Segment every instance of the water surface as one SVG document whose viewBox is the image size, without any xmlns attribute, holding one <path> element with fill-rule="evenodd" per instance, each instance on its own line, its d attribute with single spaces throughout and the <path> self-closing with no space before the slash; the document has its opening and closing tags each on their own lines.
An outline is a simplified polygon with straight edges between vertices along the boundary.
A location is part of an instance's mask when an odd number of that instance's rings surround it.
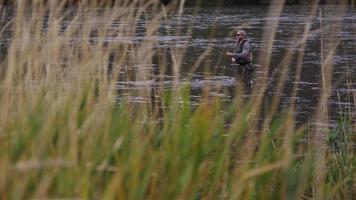
<svg viewBox="0 0 356 200">
<path fill-rule="evenodd" d="M 335 35 L 338 42 L 337 51 L 332 60 L 333 66 L 331 97 L 329 103 L 331 124 L 335 124 L 341 113 L 346 112 L 355 114 L 354 98 L 356 91 L 356 9 L 336 6 L 330 7 L 319 7 L 316 13 L 311 16 L 311 7 L 303 6 L 286 6 L 280 18 L 272 50 L 272 58 L 270 66 L 261 66 L 262 54 L 266 47 L 267 41 L 262 40 L 262 34 L 266 31 L 270 31 L 271 27 L 266 27 L 266 23 L 270 20 L 277 20 L 268 16 L 268 6 L 240 6 L 238 7 L 225 7 L 218 9 L 211 7 L 205 7 L 197 11 L 192 8 L 186 8 L 182 16 L 176 15 L 169 15 L 167 19 L 161 20 L 158 31 L 155 35 L 147 37 L 146 32 L 148 26 L 145 17 L 150 17 L 153 13 L 149 13 L 139 21 L 136 33 L 130 36 L 113 34 L 100 39 L 95 32 L 88 38 L 79 37 L 68 38 L 68 43 L 91 40 L 92 44 L 99 40 L 104 40 L 107 44 L 124 43 L 138 45 L 151 40 L 155 46 L 149 48 L 158 49 L 156 58 L 152 63 L 137 65 L 133 64 L 122 67 L 120 79 L 116 84 L 121 94 L 130 93 L 143 87 L 147 87 L 169 89 L 177 85 L 189 84 L 192 90 L 191 99 L 191 105 L 199 105 L 203 87 L 208 86 L 222 89 L 211 90 L 210 95 L 220 97 L 226 102 L 231 102 L 236 95 L 235 89 L 244 84 L 237 70 L 237 66 L 232 64 L 223 54 L 233 48 L 234 42 L 232 36 L 236 26 L 245 29 L 253 46 L 254 64 L 256 68 L 255 77 L 250 87 L 257 90 L 262 88 L 257 79 L 266 73 L 268 77 L 266 96 L 266 108 L 272 96 L 277 95 L 281 96 L 280 111 L 295 102 L 298 124 L 306 122 L 314 115 L 321 91 L 321 72 L 322 60 L 330 53 L 331 36 Z M 97 14 L 102 9 L 95 9 L 81 10 L 73 9 L 73 12 L 81 13 L 83 20 L 87 20 L 94 25 L 106 25 L 110 20 Z M 178 74 L 173 72 L 173 62 L 170 56 L 171 52 L 181 52 L 182 64 Z M 288 51 L 292 52 L 292 61 L 286 74 L 281 73 L 281 62 Z M 159 99 L 159 94 L 153 94 L 153 98 L 145 96 L 140 96 L 138 92 L 131 100 L 141 103 L 145 103 Z M 304 51 L 298 43 L 302 40 L 305 27 L 310 22 L 311 28 Z M 304 52 L 301 75 L 296 77 L 297 58 L 300 52 Z M 2 57 L 9 42 L 9 37 L 3 33 L 0 43 Z M 70 17 L 61 24 L 61 31 L 65 32 L 70 22 L 72 26 L 81 26 L 81 20 L 73 24 Z M 115 20 L 109 27 L 109 32 L 115 33 L 121 26 L 123 22 Z M 277 81 L 280 77 L 286 80 L 282 91 L 275 91 Z M 143 70 L 150 74 L 144 80 L 131 75 Z M 209 47 L 212 51 L 195 67 L 196 61 Z M 166 68 L 164 72 L 160 68 L 158 59 L 166 56 Z M 1 18 L 1 24 L 6 24 L 12 16 L 3 14 Z M 292 97 L 292 88 L 297 84 L 297 95 Z M 242 96 L 248 98 L 255 98 L 248 92 Z M 42 30 L 46 32 L 46 21 Z M 113 9 L 108 12 L 119 12 Z M 129 27 L 131 22 L 125 22 Z M 121 52 L 113 52 L 114 55 Z M 260 91 L 256 94 L 265 92 Z"/>
</svg>

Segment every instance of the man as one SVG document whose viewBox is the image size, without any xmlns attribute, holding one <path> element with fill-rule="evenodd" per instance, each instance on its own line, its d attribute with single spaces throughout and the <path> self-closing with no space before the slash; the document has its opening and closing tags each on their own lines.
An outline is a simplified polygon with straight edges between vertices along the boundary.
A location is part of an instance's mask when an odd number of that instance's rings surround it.
<svg viewBox="0 0 356 200">
<path fill-rule="evenodd" d="M 226 55 L 231 57 L 232 62 L 240 65 L 239 71 L 240 71 L 242 75 L 244 80 L 251 79 L 252 77 L 253 70 L 252 61 L 252 50 L 251 45 L 246 36 L 246 32 L 243 30 L 239 30 L 235 35 L 235 36 L 237 42 L 234 50 L 233 53 L 229 52 L 226 53 Z"/>
</svg>

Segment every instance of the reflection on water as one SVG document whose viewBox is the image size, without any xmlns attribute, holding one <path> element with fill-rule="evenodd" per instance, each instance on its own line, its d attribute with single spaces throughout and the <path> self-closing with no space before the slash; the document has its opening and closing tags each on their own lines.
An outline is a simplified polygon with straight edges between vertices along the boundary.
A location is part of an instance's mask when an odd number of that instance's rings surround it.
<svg viewBox="0 0 356 200">
<path fill-rule="evenodd" d="M 267 42 L 261 40 L 263 31 L 268 31 L 270 27 L 265 27 L 265 22 L 270 19 L 267 16 L 268 7 L 259 6 L 223 8 L 218 11 L 214 8 L 203 8 L 196 14 L 193 9 L 187 8 L 182 16 L 174 15 L 162 20 L 158 32 L 155 36 L 146 37 L 145 32 L 148 25 L 143 18 L 138 23 L 136 34 L 130 36 L 113 34 L 101 39 L 95 34 L 91 35 L 90 41 L 101 40 L 108 44 L 121 43 L 128 43 L 136 46 L 144 42 L 153 42 L 150 48 L 157 49 L 158 57 L 166 57 L 168 64 L 163 74 L 160 70 L 159 62 L 154 59 L 153 65 L 138 65 L 132 64 L 122 67 L 120 79 L 116 84 L 122 94 L 145 87 L 168 89 L 177 85 L 190 85 L 192 90 L 192 104 L 198 104 L 203 88 L 208 85 L 213 88 L 210 93 L 211 96 L 219 96 L 225 101 L 231 101 L 235 95 L 235 88 L 243 84 L 237 72 L 237 67 L 230 64 L 224 53 L 233 47 L 234 42 L 231 36 L 235 27 L 241 27 L 246 30 L 253 46 L 254 59 L 258 57 L 259 52 L 265 48 Z M 292 100 L 296 102 L 297 122 L 305 122 L 313 114 L 320 94 L 321 62 L 321 37 L 328 37 L 327 27 L 333 26 L 341 18 L 342 23 L 340 30 L 337 34 L 339 43 L 333 62 L 334 66 L 330 106 L 332 111 L 330 120 L 336 120 L 339 112 L 345 108 L 351 108 L 351 112 L 355 113 L 354 101 L 349 94 L 355 94 L 356 78 L 356 9 L 346 8 L 346 12 L 339 13 L 340 7 L 320 7 L 318 14 L 312 19 L 310 35 L 307 40 L 302 68 L 301 77 L 296 78 L 297 53 L 293 53 L 293 59 L 290 70 L 283 75 L 286 81 L 285 87 L 279 93 L 275 90 L 276 84 L 276 78 L 281 78 L 281 69 L 279 65 L 286 54 L 287 50 L 298 51 L 300 47 L 298 43 L 301 39 L 305 26 L 309 19 L 309 13 L 310 7 L 294 6 L 287 6 L 282 13 L 272 51 L 272 59 L 270 69 L 263 66 L 258 66 L 256 62 L 256 79 L 262 74 L 268 73 L 269 81 L 267 96 L 279 95 L 282 99 L 280 103 L 281 108 L 288 106 Z M 106 24 L 108 20 L 91 14 L 99 11 L 95 9 L 82 11 L 83 19 L 89 18 L 93 25 Z M 173 63 L 170 54 L 173 50 L 182 52 L 182 65 L 178 75 L 172 72 Z M 134 75 L 138 72 L 138 68 L 150 74 L 148 79 L 140 80 Z M 124 25 L 119 22 L 112 22 L 109 32 L 113 33 Z M 152 100 L 138 94 L 132 99 L 137 102 L 144 102 Z M 212 51 L 196 66 L 198 58 L 210 47 Z M 2 55 L 8 42 L 6 37 L 2 37 L 0 41 Z M 68 42 L 88 40 L 89 38 L 76 37 L 68 38 Z M 293 100 L 291 96 L 292 88 L 296 84 L 298 85 L 297 95 Z M 252 87 L 257 90 L 261 88 L 256 81 Z M 321 19 L 326 30 L 320 31 L 320 23 Z M 65 21 L 62 25 L 63 32 L 67 26 Z M 2 24 L 8 18 L 2 17 Z M 80 26 L 79 20 L 76 25 Z M 72 21 L 71 26 L 75 26 Z"/>
</svg>

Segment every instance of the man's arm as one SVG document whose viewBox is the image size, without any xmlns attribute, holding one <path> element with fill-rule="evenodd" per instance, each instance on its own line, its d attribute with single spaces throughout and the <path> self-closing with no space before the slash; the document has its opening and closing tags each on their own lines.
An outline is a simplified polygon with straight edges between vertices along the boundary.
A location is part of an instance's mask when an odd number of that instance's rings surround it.
<svg viewBox="0 0 356 200">
<path fill-rule="evenodd" d="M 242 52 L 240 53 L 234 53 L 230 55 L 234 57 L 236 58 L 239 59 L 243 58 L 241 59 L 244 59 L 249 60 L 249 56 L 251 48 L 250 44 L 247 42 L 246 41 L 243 45 Z"/>
</svg>

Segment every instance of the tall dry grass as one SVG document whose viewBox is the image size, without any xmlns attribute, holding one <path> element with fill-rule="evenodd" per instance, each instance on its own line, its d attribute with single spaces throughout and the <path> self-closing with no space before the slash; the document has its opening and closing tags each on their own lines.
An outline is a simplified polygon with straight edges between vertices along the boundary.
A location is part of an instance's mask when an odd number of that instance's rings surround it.
<svg viewBox="0 0 356 200">
<path fill-rule="evenodd" d="M 100 5 L 95 1 L 82 1 L 74 11 L 66 8 L 66 1 L 52 1 L 46 4 L 35 1 L 17 1 L 14 19 L 6 26 L 11 28 L 11 41 L 1 65 L 0 110 L 0 199 L 47 199 L 56 198 L 79 199 L 283 199 L 334 198 L 338 199 L 353 198 L 355 194 L 355 179 L 356 172 L 352 120 L 346 117 L 341 122 L 339 128 L 328 134 L 329 130 L 318 130 L 310 144 L 314 148 L 305 150 L 299 139 L 310 133 L 308 129 L 296 127 L 294 105 L 285 111 L 281 119 L 274 118 L 280 96 L 275 98 L 260 130 L 255 122 L 263 108 L 263 94 L 249 103 L 238 96 L 227 106 L 216 96 L 212 101 L 207 94 L 211 88 L 207 87 L 198 107 L 193 109 L 189 102 L 190 86 L 178 84 L 185 49 L 174 48 L 160 56 L 166 50 L 157 48 L 156 41 L 148 39 L 156 34 L 162 20 L 168 19 L 170 13 L 181 15 L 184 10 L 184 1 L 177 1 L 166 7 L 161 6 L 157 0 L 147 1 L 120 1 L 114 3 L 115 11 L 104 9 L 89 17 L 83 8 Z M 117 84 L 122 72 L 129 74 L 129 66 L 139 66 L 128 80 L 148 82 L 154 74 L 144 66 L 154 64 L 158 57 L 159 74 L 164 74 L 167 69 L 167 55 L 173 62 L 174 87 L 168 90 L 164 89 L 163 82 L 153 91 L 149 84 L 121 95 L 119 103 Z M 276 0 L 271 4 L 270 17 L 267 26 L 272 27 L 272 32 L 266 32 L 263 37 L 269 45 L 261 55 L 261 66 L 268 68 L 271 60 L 271 51 L 279 18 L 285 1 Z M 324 104 L 330 96 L 331 62 L 333 53 L 322 46 L 323 58 L 323 94 L 319 109 L 322 113 L 316 115 L 320 122 L 327 122 L 327 109 Z M 144 39 L 141 43 L 107 42 L 107 37 L 134 37 L 138 31 L 138 25 L 143 19 L 147 26 Z M 300 43 L 297 75 L 302 67 L 303 49 L 311 27 L 307 22 L 303 33 L 305 37 Z M 281 63 L 282 73 L 285 73 L 295 52 L 289 51 Z M 138 94 L 145 99 L 158 96 L 155 101 L 145 104 L 138 104 L 131 101 Z M 267 85 L 267 77 L 260 77 L 261 85 Z M 316 4 L 311 10 L 311 19 L 316 11 Z M 117 24 L 116 32 L 110 32 L 113 24 Z M 282 78 L 277 91 L 287 81 Z M 345 143 L 342 149 L 331 145 Z M 94 36 L 98 39 L 94 42 L 90 39 Z M 337 41 L 331 40 L 332 44 L 337 45 Z M 259 131 L 251 135 L 251 130 Z M 101 5 L 109 5 L 109 1 Z"/>
</svg>

